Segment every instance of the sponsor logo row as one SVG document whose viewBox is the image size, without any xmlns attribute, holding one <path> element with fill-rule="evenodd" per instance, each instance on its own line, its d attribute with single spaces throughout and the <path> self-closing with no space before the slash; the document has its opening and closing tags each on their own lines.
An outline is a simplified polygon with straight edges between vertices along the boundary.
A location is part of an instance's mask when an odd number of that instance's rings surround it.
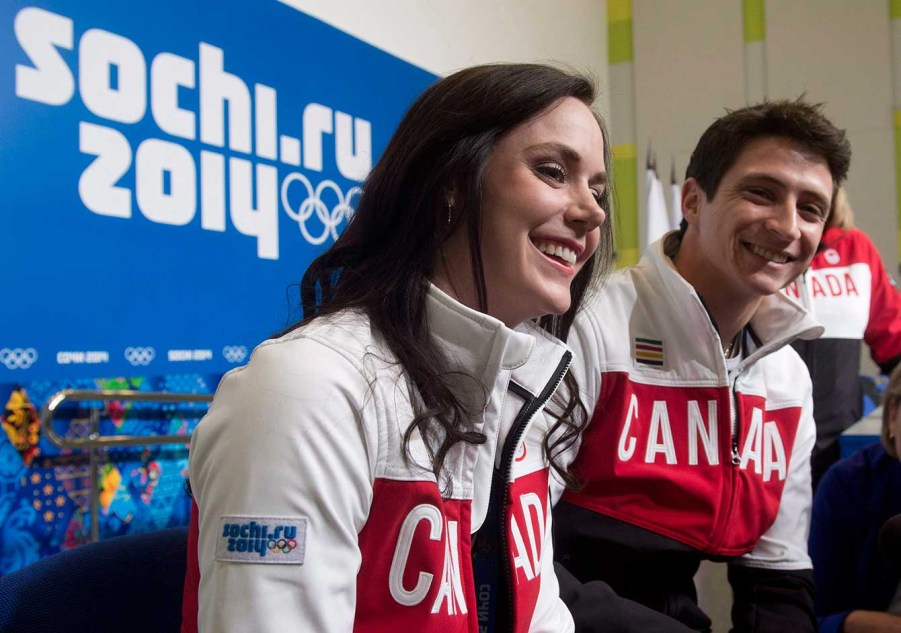
<svg viewBox="0 0 901 633">
<path fill-rule="evenodd" d="M 34 347 L 2 347 L 0 351 L 0 364 L 10 370 L 27 370 L 39 362 L 40 356 Z M 110 363 L 110 351 L 102 350 L 63 350 L 56 352 L 55 361 L 56 365 L 97 365 Z M 168 362 L 207 361 L 216 360 L 213 349 L 170 349 L 165 351 L 165 358 Z M 129 364 L 135 367 L 147 367 L 158 358 L 157 350 L 150 346 L 129 346 L 123 350 L 123 356 Z M 240 345 L 225 345 L 221 351 L 221 357 L 230 363 L 237 364 L 245 361 L 248 355 L 248 347 Z"/>
</svg>

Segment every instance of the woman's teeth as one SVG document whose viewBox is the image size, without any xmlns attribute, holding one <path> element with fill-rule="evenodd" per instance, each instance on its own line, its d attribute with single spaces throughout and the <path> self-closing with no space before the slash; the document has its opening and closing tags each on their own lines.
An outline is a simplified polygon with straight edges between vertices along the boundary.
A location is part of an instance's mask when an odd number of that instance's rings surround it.
<svg viewBox="0 0 901 633">
<path fill-rule="evenodd" d="M 536 244 L 538 250 L 547 255 L 555 257 L 571 265 L 575 264 L 577 260 L 577 255 L 573 250 L 561 245 L 547 242 L 540 242 Z"/>
</svg>

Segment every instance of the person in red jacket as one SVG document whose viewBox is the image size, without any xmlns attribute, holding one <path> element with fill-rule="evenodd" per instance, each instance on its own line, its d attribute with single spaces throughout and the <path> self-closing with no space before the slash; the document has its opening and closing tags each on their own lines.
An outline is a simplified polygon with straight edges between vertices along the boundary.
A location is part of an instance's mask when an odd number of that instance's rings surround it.
<svg viewBox="0 0 901 633">
<path fill-rule="evenodd" d="M 862 340 L 868 345 L 871 357 L 885 375 L 889 375 L 901 357 L 901 295 L 884 266 L 877 249 L 868 236 L 854 226 L 853 211 L 843 189 L 838 194 L 817 251 L 808 272 L 784 290 L 789 296 L 801 302 L 825 328 L 824 336 L 812 341 L 796 341 L 793 345 L 809 368 L 813 384 L 814 414 L 817 430 L 817 438 L 811 462 L 814 489 L 825 472 L 840 456 L 839 435 L 862 417 L 863 397 L 859 372 Z"/>
</svg>

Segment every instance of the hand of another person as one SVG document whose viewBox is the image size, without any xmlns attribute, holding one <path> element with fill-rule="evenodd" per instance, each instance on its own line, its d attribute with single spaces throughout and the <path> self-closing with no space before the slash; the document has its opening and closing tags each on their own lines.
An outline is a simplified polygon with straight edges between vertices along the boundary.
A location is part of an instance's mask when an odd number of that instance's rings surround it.
<svg viewBox="0 0 901 633">
<path fill-rule="evenodd" d="M 845 620 L 842 631 L 845 633 L 898 633 L 901 629 L 901 616 L 882 612 L 857 610 L 851 612 Z"/>
</svg>

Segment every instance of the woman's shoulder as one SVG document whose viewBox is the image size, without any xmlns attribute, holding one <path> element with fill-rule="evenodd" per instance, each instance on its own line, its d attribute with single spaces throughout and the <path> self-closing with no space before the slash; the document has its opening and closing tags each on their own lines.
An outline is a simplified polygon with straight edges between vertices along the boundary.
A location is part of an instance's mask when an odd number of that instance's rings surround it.
<svg viewBox="0 0 901 633">
<path fill-rule="evenodd" d="M 282 355 L 295 358 L 299 356 L 336 355 L 343 358 L 351 365 L 363 371 L 372 370 L 372 359 L 381 359 L 390 364 L 394 364 L 394 357 L 378 330 L 373 326 L 368 316 L 361 311 L 349 309 L 320 317 L 276 338 L 270 339 L 260 344 L 254 353 L 264 350 L 275 356 Z"/>
<path fill-rule="evenodd" d="M 311 389 L 324 389 L 328 384 L 347 385 L 357 384 L 369 386 L 375 376 L 372 359 L 385 357 L 381 343 L 373 333 L 367 316 L 357 312 L 344 311 L 339 313 L 318 318 L 278 337 L 266 340 L 255 348 L 247 365 L 231 371 L 223 377 L 220 387 L 243 385 L 253 388 L 263 385 L 267 391 L 282 393 L 287 396 L 307 392 Z"/>
</svg>

